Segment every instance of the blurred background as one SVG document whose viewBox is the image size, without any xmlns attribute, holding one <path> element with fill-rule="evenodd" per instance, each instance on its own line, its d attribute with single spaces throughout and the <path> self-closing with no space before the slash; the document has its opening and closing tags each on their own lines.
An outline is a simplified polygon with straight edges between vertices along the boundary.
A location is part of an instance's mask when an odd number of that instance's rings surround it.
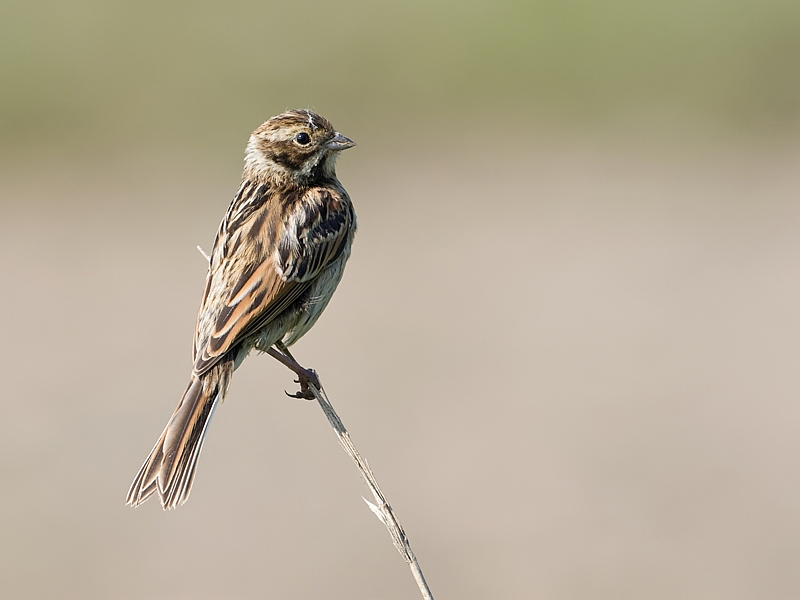
<svg viewBox="0 0 800 600">
<path fill-rule="evenodd" d="M 244 363 L 210 428 L 190 502 L 167 514 L 153 501 L 135 511 L 123 505 L 128 486 L 167 421 L 189 378 L 192 333 L 207 265 L 194 246 L 210 249 L 217 226 L 239 183 L 244 145 L 252 128 L 287 108 L 314 108 L 360 144 L 339 160 L 339 174 L 357 206 L 360 229 L 343 283 L 317 327 L 295 347 L 297 358 L 318 370 L 334 404 L 398 513 L 437 598 L 779 599 L 800 597 L 800 203 L 800 3 L 788 0 L 635 2 L 574 0 L 510 2 L 71 2 L 5 0 L 0 6 L 0 307 L 4 343 L 0 347 L 0 599 L 416 598 L 418 593 L 406 566 L 359 496 L 369 494 L 316 405 L 284 397 L 294 387 L 290 373 L 265 356 Z"/>
</svg>

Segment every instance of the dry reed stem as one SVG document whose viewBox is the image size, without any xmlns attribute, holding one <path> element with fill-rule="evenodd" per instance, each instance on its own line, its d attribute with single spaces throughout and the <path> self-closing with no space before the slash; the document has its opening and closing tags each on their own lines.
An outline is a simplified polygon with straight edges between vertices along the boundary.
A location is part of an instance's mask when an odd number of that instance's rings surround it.
<svg viewBox="0 0 800 600">
<path fill-rule="evenodd" d="M 328 399 L 323 388 L 318 389 L 313 384 L 309 386 L 314 396 L 334 430 L 341 445 L 359 469 L 375 500 L 374 504 L 363 498 L 372 511 L 387 528 L 395 546 L 408 564 L 422 595 L 425 600 L 433 600 L 432 594 L 426 582 L 421 569 L 406 534 L 381 490 L 367 462 L 359 453 L 352 442 L 348 433 L 341 420 Z"/>
</svg>

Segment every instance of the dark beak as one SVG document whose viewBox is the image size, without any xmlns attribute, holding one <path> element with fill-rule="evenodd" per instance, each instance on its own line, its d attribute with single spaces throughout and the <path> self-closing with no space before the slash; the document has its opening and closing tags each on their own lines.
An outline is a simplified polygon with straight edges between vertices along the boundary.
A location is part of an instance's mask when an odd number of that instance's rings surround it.
<svg viewBox="0 0 800 600">
<path fill-rule="evenodd" d="M 348 138 L 337 132 L 336 132 L 333 138 L 330 139 L 325 145 L 325 147 L 331 150 L 339 151 L 350 148 L 356 145 L 356 143 Z"/>
</svg>

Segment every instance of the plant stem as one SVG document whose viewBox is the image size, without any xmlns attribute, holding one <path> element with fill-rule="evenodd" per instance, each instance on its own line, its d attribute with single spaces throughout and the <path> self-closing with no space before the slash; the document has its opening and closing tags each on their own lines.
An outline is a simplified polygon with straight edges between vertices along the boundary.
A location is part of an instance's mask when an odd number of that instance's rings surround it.
<svg viewBox="0 0 800 600">
<path fill-rule="evenodd" d="M 366 461 L 359 453 L 352 442 L 344 425 L 328 399 L 327 395 L 322 387 L 318 388 L 312 384 L 308 386 L 334 430 L 341 445 L 356 465 L 371 491 L 375 501 L 374 504 L 364 499 L 371 510 L 387 528 L 394 544 L 409 566 L 422 595 L 425 600 L 433 600 L 433 596 L 426 582 L 420 566 L 403 529 L 393 510 L 387 501 Z"/>
</svg>

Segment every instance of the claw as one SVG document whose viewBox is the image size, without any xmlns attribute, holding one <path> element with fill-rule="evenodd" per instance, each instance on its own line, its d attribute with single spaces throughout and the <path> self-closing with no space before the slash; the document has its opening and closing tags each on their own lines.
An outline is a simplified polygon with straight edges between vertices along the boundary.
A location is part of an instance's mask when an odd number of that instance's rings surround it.
<svg viewBox="0 0 800 600">
<path fill-rule="evenodd" d="M 300 391 L 293 394 L 285 393 L 290 397 L 313 400 L 315 397 L 311 389 L 321 390 L 321 385 L 317 373 L 312 369 L 306 369 L 297 363 L 283 344 L 279 343 L 275 347 L 271 347 L 266 351 L 269 354 L 294 372 L 298 377 L 293 381 L 300 385 Z"/>
<path fill-rule="evenodd" d="M 285 354 L 273 348 L 269 348 L 268 353 L 288 367 L 297 374 L 297 379 L 293 379 L 295 383 L 299 384 L 300 388 L 298 392 L 291 394 L 284 389 L 284 393 L 289 397 L 310 400 L 316 399 L 312 389 L 321 389 L 321 385 L 317 373 L 312 369 L 306 369 L 299 365 L 284 348 Z"/>
<path fill-rule="evenodd" d="M 307 400 L 313 400 L 316 398 L 310 392 L 306 391 L 299 391 L 293 394 L 291 394 L 284 390 L 284 392 L 288 397 L 293 398 Z"/>
</svg>

